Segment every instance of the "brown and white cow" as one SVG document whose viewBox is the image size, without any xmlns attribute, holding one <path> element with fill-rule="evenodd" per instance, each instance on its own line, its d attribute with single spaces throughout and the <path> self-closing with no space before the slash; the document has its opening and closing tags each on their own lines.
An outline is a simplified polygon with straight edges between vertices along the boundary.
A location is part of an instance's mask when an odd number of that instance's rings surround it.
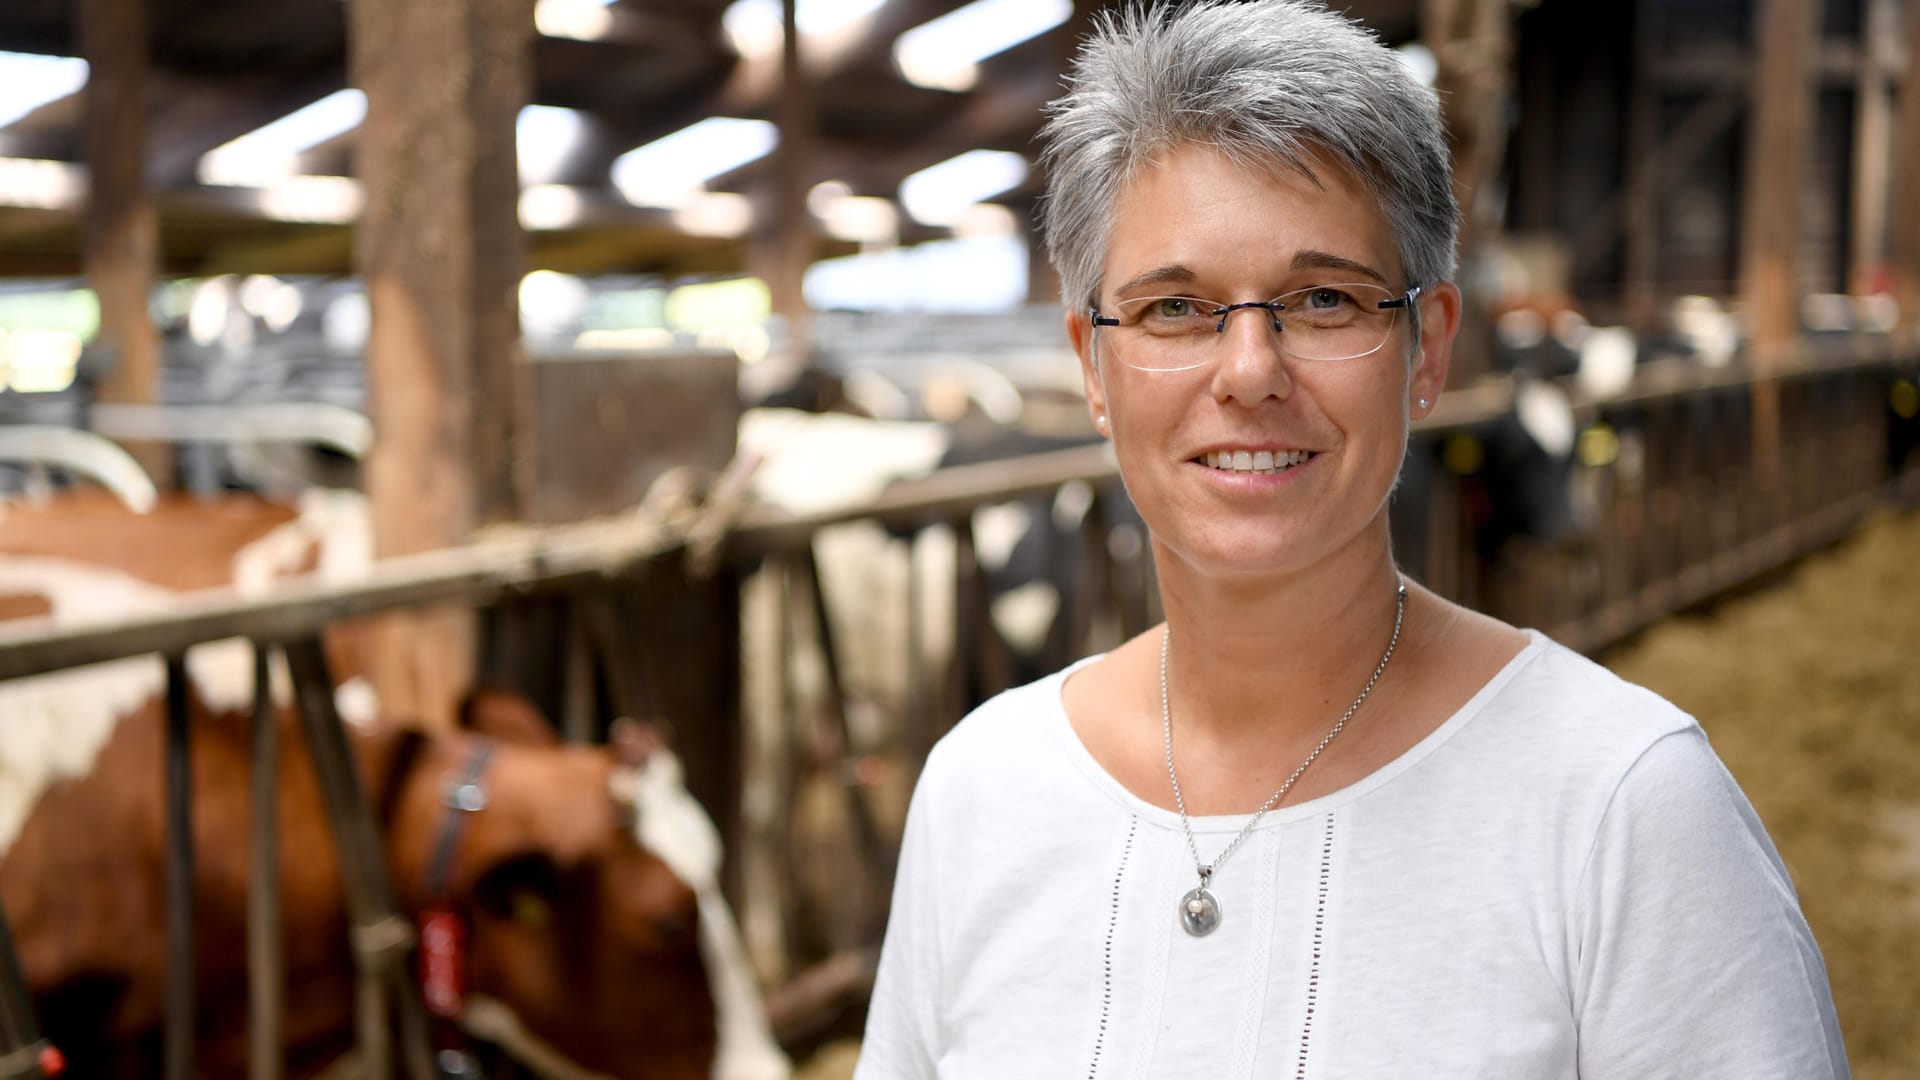
<svg viewBox="0 0 1920 1080">
<path fill-rule="evenodd" d="M 449 902 L 468 922 L 468 992 L 589 1075 L 670 1080 L 782 1080 L 789 1070 L 771 1040 L 715 881 L 720 851 L 712 826 L 684 790 L 673 756 L 555 745 L 546 723 L 513 698 L 481 693 L 470 700 L 467 731 L 425 733 L 379 724 L 352 733 L 353 750 L 384 835 L 387 866 L 399 902 L 412 913 L 427 903 L 426 865 L 447 815 L 446 787 L 470 768 L 481 738 L 493 739 L 480 779 L 487 805 L 463 821 L 447 879 Z M 80 1076 L 150 1076 L 157 1061 L 164 981 L 161 667 L 144 658 L 0 684 L 0 894 L 43 1027 Z M 329 542 L 304 547 L 299 536 L 326 537 L 352 513 L 317 497 L 299 512 L 243 496 L 211 502 L 163 500 L 152 514 L 135 516 L 84 496 L 64 505 L 0 512 L 0 614 L 45 614 L 65 623 L 151 609 L 177 589 L 262 580 L 292 569 L 352 570 Z M 201 1072 L 208 1076 L 245 1074 L 244 935 L 248 862 L 251 659 L 241 643 L 212 643 L 190 652 Z M 353 987 L 340 878 L 311 766 L 290 714 L 285 714 L 277 781 L 286 976 L 286 1056 L 294 1076 L 334 1062 L 351 1044 Z"/>
</svg>

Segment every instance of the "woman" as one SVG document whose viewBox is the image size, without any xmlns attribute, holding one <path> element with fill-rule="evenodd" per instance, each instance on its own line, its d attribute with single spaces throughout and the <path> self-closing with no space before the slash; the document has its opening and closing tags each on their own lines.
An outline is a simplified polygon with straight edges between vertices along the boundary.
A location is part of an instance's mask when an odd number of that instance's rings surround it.
<svg viewBox="0 0 1920 1080">
<path fill-rule="evenodd" d="M 859 1077 L 903 1077 L 1826 1078 L 1848 1073 L 1824 968 L 1780 861 L 1756 817 L 1690 717 L 1546 639 L 1455 606 L 1402 577 L 1392 559 L 1386 513 L 1413 419 L 1428 414 L 1443 385 L 1461 301 L 1451 277 L 1457 217 L 1435 97 L 1361 28 L 1299 0 L 1133 11 L 1099 21 L 1046 131 L 1047 227 L 1096 428 L 1112 440 L 1127 489 L 1151 531 L 1167 623 L 1112 651 L 985 704 L 936 747 L 914 797 Z"/>
</svg>

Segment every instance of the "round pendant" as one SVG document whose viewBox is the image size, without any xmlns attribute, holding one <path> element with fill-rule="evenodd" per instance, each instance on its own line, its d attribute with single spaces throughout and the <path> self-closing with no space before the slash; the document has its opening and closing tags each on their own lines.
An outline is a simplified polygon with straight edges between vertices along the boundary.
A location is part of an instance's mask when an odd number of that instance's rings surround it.
<svg viewBox="0 0 1920 1080">
<path fill-rule="evenodd" d="M 1221 907 L 1216 897 L 1202 885 L 1186 893 L 1181 900 L 1179 912 L 1182 927 L 1188 934 L 1198 937 L 1207 935 L 1217 928 L 1221 920 Z"/>
</svg>

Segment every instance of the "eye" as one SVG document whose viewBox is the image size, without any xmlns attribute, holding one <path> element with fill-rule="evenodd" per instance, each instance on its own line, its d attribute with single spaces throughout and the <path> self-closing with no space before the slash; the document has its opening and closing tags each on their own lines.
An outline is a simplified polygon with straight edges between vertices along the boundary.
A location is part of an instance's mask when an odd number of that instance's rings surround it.
<svg viewBox="0 0 1920 1080">
<path fill-rule="evenodd" d="M 1352 300 L 1347 294 L 1337 289 L 1329 288 L 1318 288 L 1307 291 L 1303 296 L 1302 305 L 1306 311 L 1326 311 L 1335 310 Z"/>
<path fill-rule="evenodd" d="M 1181 319 L 1193 316 L 1197 311 L 1196 302 L 1187 298 L 1179 297 L 1166 297 L 1153 300 L 1147 306 L 1147 315 L 1152 318 Z"/>
</svg>

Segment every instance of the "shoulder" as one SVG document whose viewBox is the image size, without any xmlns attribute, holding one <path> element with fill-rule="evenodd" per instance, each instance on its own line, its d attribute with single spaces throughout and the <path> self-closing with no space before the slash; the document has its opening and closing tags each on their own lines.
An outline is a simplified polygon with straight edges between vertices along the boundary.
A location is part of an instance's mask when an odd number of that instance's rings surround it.
<svg viewBox="0 0 1920 1080">
<path fill-rule="evenodd" d="M 1516 743 L 1535 750 L 1550 749 L 1586 761 L 1610 759 L 1623 769 L 1647 749 L 1667 736 L 1700 730 L 1692 717 L 1657 693 L 1625 680 L 1599 664 L 1535 632 L 1532 643 L 1483 689 L 1480 709 L 1485 733 L 1498 741 Z"/>
<path fill-rule="evenodd" d="M 916 792 L 916 800 L 947 800 L 975 789 L 983 777 L 991 777 L 997 788 L 1016 783 L 1026 774 L 1035 774 L 1035 779 L 1056 777 L 1069 763 L 1061 691 L 1067 675 L 1090 661 L 1084 661 L 1030 683 L 998 694 L 976 707 L 935 744 L 927 759 Z"/>
</svg>

